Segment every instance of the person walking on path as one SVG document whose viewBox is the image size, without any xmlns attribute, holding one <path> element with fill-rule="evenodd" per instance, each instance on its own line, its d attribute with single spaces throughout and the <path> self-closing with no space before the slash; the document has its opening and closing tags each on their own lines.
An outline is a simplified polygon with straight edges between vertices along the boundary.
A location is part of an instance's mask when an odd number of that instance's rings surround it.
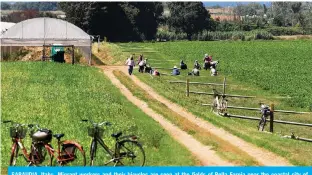
<svg viewBox="0 0 312 175">
<path fill-rule="evenodd" d="M 133 68 L 135 65 L 134 58 L 133 60 L 133 55 L 131 55 L 130 58 L 128 58 L 125 64 L 128 65 L 128 71 L 129 75 L 132 75 L 133 69 Z"/>
</svg>

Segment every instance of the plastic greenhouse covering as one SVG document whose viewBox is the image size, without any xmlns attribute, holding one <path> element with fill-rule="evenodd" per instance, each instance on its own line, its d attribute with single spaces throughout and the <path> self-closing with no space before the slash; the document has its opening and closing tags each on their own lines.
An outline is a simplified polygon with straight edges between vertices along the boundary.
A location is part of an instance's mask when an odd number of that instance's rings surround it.
<svg viewBox="0 0 312 175">
<path fill-rule="evenodd" d="M 51 45 L 55 44 L 60 45 L 74 45 L 76 49 L 78 47 L 82 51 L 86 58 L 90 59 L 91 51 L 91 47 L 92 41 L 91 36 L 86 33 L 81 29 L 73 24 L 63 20 L 51 18 L 35 18 L 20 22 L 9 28 L 1 37 L 1 46 L 37 46 L 41 47 L 44 45 Z"/>
</svg>

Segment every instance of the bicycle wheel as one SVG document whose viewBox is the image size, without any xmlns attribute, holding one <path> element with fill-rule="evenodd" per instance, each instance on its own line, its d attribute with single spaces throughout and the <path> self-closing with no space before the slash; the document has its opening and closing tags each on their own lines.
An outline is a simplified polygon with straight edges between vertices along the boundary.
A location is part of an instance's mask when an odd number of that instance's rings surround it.
<svg viewBox="0 0 312 175">
<path fill-rule="evenodd" d="M 263 131 L 266 123 L 266 119 L 265 116 L 262 116 L 258 126 L 258 130 L 261 131 Z"/>
<path fill-rule="evenodd" d="M 117 147 L 119 155 L 119 163 L 120 165 L 129 166 L 144 166 L 145 162 L 145 153 L 140 143 L 139 143 L 135 141 L 127 140 L 125 140 L 118 143 L 119 146 Z"/>
<path fill-rule="evenodd" d="M 16 142 L 14 142 L 12 148 L 10 160 L 10 166 L 15 166 L 16 164 L 16 160 L 17 162 L 19 148 Z"/>
<path fill-rule="evenodd" d="M 221 111 L 226 117 L 227 113 L 227 103 L 224 99 L 222 102 L 222 111 Z"/>
<path fill-rule="evenodd" d="M 93 166 L 94 164 L 94 159 L 96 155 L 95 156 L 96 153 L 97 145 L 96 141 L 94 141 L 91 143 L 90 156 L 90 166 Z"/>
<path fill-rule="evenodd" d="M 37 144 L 33 144 L 31 148 L 31 151 L 30 158 L 35 165 L 38 166 L 52 166 L 52 163 L 53 157 L 49 150 L 48 149 L 50 148 L 46 148 L 44 144 L 43 143 L 39 143 Z M 50 144 L 46 145 L 52 149 L 52 146 Z"/>
<path fill-rule="evenodd" d="M 217 101 L 218 100 L 214 99 L 211 109 L 211 111 L 216 112 L 217 112 L 217 105 L 218 107 Z"/>
<path fill-rule="evenodd" d="M 77 145 L 71 144 L 73 145 L 67 144 L 65 145 L 69 145 L 68 147 L 64 147 L 65 143 L 62 148 L 61 155 L 59 156 L 59 160 L 57 160 L 57 163 L 61 166 L 85 166 L 86 164 L 86 159 L 84 149 L 83 151 L 82 147 L 78 147 Z"/>
</svg>

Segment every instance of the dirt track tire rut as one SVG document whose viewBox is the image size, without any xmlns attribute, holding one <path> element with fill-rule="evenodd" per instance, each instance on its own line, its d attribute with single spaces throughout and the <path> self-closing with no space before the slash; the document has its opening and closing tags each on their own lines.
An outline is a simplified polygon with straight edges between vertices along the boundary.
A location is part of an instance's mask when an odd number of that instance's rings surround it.
<svg viewBox="0 0 312 175">
<path fill-rule="evenodd" d="M 166 119 L 161 115 L 157 113 L 150 108 L 148 106 L 144 101 L 140 100 L 136 97 L 116 78 L 112 72 L 113 69 L 106 68 L 103 69 L 104 73 L 121 92 L 125 97 L 139 108 L 145 113 L 155 120 L 177 141 L 184 146 L 200 161 L 202 165 L 207 166 L 233 166 L 233 164 L 225 160 L 221 159 L 211 147 L 204 145 L 195 139 L 190 135 L 183 131 L 179 128 Z"/>
</svg>

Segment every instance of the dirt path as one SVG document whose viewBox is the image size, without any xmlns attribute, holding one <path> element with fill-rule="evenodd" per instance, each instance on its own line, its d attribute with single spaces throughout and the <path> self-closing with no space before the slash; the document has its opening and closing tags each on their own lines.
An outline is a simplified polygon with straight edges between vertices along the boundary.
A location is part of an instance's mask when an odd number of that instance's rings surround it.
<svg viewBox="0 0 312 175">
<path fill-rule="evenodd" d="M 226 161 L 221 159 L 210 147 L 204 145 L 196 140 L 190 135 L 180 129 L 174 125 L 162 116 L 153 111 L 144 101 L 140 100 L 136 97 L 116 78 L 112 72 L 116 67 L 102 67 L 105 74 L 112 82 L 121 92 L 125 97 L 139 108 L 145 113 L 151 117 L 161 125 L 172 137 L 183 145 L 200 161 L 202 165 L 207 165 L 220 166 L 227 165 L 229 166 L 234 165 Z"/>
<path fill-rule="evenodd" d="M 244 151 L 260 163 L 266 166 L 287 166 L 291 165 L 286 159 L 279 156 L 273 153 L 249 143 L 238 137 L 233 135 L 226 131 L 213 125 L 206 121 L 194 115 L 183 108 L 165 98 L 161 96 L 150 87 L 144 83 L 134 76 L 130 76 L 133 81 L 152 96 L 154 98 L 164 104 L 175 112 L 186 118 L 191 122 L 217 136 L 231 143 L 232 145 L 237 147 Z M 123 66 L 112 66 L 108 67 L 104 67 L 104 69 L 111 70 L 115 70 L 117 69 L 122 71 L 127 74 L 127 68 Z"/>
</svg>

